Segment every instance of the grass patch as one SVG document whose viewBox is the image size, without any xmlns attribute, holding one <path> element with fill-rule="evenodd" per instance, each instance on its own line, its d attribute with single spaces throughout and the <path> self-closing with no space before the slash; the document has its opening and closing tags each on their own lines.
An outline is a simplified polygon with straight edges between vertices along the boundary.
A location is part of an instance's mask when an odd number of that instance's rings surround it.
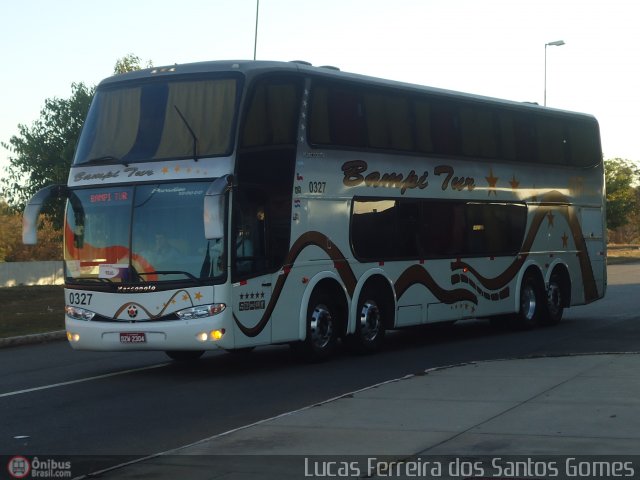
<svg viewBox="0 0 640 480">
<path fill-rule="evenodd" d="M 19 286 L 0 289 L 0 338 L 55 331 L 64 329 L 64 297 L 63 286 Z"/>
<path fill-rule="evenodd" d="M 615 247 L 613 248 L 609 247 L 607 251 L 607 263 L 611 265 L 612 264 L 616 264 L 631 263 L 636 261 L 640 261 L 640 247 L 629 247 L 621 248 Z"/>
</svg>

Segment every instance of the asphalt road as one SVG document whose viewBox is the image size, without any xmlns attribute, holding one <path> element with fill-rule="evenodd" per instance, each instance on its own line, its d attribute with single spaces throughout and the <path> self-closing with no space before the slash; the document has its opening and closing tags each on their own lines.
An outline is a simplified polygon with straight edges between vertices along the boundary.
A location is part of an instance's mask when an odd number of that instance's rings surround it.
<svg viewBox="0 0 640 480">
<path fill-rule="evenodd" d="M 521 332 L 495 330 L 487 321 L 466 321 L 447 328 L 421 328 L 389 333 L 384 351 L 372 356 L 358 356 L 342 351 L 330 362 L 310 365 L 302 363 L 293 356 L 286 346 L 257 349 L 249 355 L 237 355 L 220 352 L 207 353 L 197 364 L 173 364 L 160 352 L 116 353 L 75 352 L 64 342 L 0 349 L 0 455 L 108 455 L 138 457 L 169 450 L 250 423 L 387 380 L 433 367 L 478 360 L 578 353 L 640 351 L 640 264 L 609 266 L 609 286 L 606 298 L 593 304 L 566 310 L 563 322 L 558 326 Z M 120 463 L 124 457 L 102 460 L 102 464 Z"/>
</svg>

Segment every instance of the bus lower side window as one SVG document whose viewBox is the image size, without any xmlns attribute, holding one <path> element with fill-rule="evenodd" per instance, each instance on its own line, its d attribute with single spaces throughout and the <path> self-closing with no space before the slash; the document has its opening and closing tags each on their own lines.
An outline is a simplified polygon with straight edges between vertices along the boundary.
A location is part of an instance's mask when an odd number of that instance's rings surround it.
<svg viewBox="0 0 640 480">
<path fill-rule="evenodd" d="M 512 255 L 519 251 L 525 232 L 527 212 L 525 205 L 481 202 L 399 199 L 355 199 L 351 227 L 351 241 L 355 256 L 362 261 L 396 260 L 426 258 L 449 258 L 469 256 L 489 256 Z"/>
</svg>

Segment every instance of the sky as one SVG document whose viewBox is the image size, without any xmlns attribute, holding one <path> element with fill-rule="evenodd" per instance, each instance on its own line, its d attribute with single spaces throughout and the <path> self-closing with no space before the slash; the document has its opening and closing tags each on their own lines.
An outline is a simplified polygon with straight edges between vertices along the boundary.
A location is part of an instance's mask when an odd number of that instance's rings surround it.
<svg viewBox="0 0 640 480">
<path fill-rule="evenodd" d="M 179 2 L 160 0 L 10 0 L 4 3 L 0 20 L 0 142 L 7 143 L 18 131 L 18 124 L 30 125 L 38 119 L 46 98 L 69 98 L 74 81 L 92 86 L 111 74 L 117 60 L 131 53 L 156 66 L 197 61 L 253 59 L 257 1 L 260 1 L 256 57 L 260 60 L 304 60 L 316 65 L 333 65 L 345 71 L 500 98 L 543 104 L 545 81 L 545 44 L 563 39 L 564 46 L 546 46 L 546 75 L 547 106 L 593 114 L 600 122 L 604 159 L 618 157 L 640 162 L 640 122 L 635 111 L 640 111 L 640 39 L 635 2 L 628 0 L 183 0 Z M 4 175 L 10 153 L 0 146 L 0 175 Z"/>
</svg>

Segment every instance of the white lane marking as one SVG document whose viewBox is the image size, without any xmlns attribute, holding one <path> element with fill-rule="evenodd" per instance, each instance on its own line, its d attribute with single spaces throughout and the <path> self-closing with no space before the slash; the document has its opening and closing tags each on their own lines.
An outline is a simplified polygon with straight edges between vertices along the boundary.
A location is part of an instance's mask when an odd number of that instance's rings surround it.
<svg viewBox="0 0 640 480">
<path fill-rule="evenodd" d="M 167 362 L 161 364 L 115 372 L 91 377 L 84 378 L 53 384 L 36 387 L 10 392 L 0 394 L 0 398 L 10 397 L 22 394 L 45 390 L 64 386 L 96 380 L 143 371 L 164 367 L 171 364 L 173 362 Z"/>
</svg>

